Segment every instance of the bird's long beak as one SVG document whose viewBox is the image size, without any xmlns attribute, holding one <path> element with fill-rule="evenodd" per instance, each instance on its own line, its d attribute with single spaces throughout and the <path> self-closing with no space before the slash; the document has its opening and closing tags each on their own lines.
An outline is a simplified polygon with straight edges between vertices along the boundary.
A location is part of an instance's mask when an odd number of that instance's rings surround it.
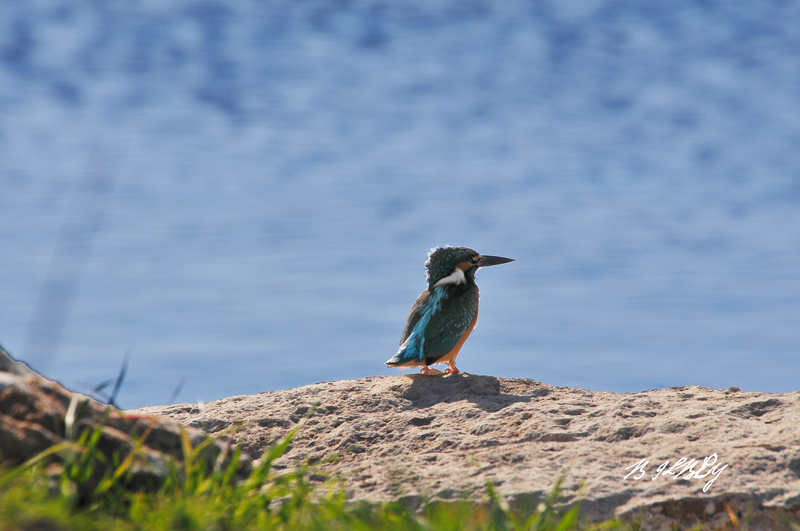
<svg viewBox="0 0 800 531">
<path fill-rule="evenodd" d="M 483 255 L 480 260 L 476 263 L 477 267 L 484 267 L 497 265 L 515 261 L 514 259 L 507 258 L 503 257 L 493 256 L 489 256 Z"/>
</svg>

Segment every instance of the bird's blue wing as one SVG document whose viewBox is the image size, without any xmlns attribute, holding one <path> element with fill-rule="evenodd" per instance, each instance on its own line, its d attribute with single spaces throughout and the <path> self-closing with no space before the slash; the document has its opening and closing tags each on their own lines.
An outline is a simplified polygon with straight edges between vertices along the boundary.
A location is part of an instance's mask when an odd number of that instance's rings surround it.
<svg viewBox="0 0 800 531">
<path fill-rule="evenodd" d="M 478 300 L 478 289 L 473 286 L 465 290 L 459 286 L 442 286 L 433 290 L 424 292 L 417 300 L 410 313 L 401 341 L 401 345 L 394 357 L 386 363 L 390 365 L 423 364 L 431 364 L 451 351 L 471 325 L 477 312 Z"/>
<path fill-rule="evenodd" d="M 431 291 L 425 290 L 418 298 L 410 311 L 409 316 L 400 341 L 401 346 L 408 338 L 417 326 L 419 322 L 423 317 L 427 309 L 429 309 L 432 305 L 431 297 L 432 293 Z"/>
<path fill-rule="evenodd" d="M 449 296 L 442 298 L 439 310 L 433 313 L 425 329 L 423 350 L 426 364 L 432 364 L 447 354 L 454 348 L 472 325 L 478 309 L 478 288 L 473 286 L 465 290 L 460 290 L 454 285 L 450 290 Z"/>
<path fill-rule="evenodd" d="M 418 298 L 411 310 L 400 342 L 400 346 L 396 354 L 385 363 L 390 366 L 415 365 L 423 364 L 424 356 L 424 330 L 432 315 L 440 306 L 440 300 L 443 294 L 440 290 L 425 290 Z"/>
</svg>

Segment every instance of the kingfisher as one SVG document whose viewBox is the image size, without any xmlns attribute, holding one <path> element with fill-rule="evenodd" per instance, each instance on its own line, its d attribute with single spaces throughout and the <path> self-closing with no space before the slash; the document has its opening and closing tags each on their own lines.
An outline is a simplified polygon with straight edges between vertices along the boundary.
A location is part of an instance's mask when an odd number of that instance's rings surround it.
<svg viewBox="0 0 800 531">
<path fill-rule="evenodd" d="M 445 373 L 459 373 L 455 363 L 457 355 L 477 323 L 479 300 L 479 291 L 475 281 L 475 273 L 479 268 L 502 264 L 515 261 L 509 258 L 482 255 L 470 248 L 445 246 L 432 249 L 425 264 L 428 288 L 417 299 L 411 310 L 401 338 L 399 350 L 385 363 L 392 367 L 422 367 L 421 372 L 426 374 L 441 373 L 428 366 L 439 363 L 449 363 Z"/>
</svg>

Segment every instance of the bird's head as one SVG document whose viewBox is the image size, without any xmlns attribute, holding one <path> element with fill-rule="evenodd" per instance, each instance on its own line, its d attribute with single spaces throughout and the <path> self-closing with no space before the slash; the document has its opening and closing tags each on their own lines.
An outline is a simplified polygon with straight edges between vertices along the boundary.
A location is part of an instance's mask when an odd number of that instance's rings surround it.
<svg viewBox="0 0 800 531">
<path fill-rule="evenodd" d="M 432 249 L 425 264 L 428 284 L 429 289 L 449 283 L 459 284 L 465 282 L 474 281 L 474 274 L 479 268 L 511 262 L 515 260 L 508 258 L 482 255 L 470 248 L 445 246 Z"/>
</svg>

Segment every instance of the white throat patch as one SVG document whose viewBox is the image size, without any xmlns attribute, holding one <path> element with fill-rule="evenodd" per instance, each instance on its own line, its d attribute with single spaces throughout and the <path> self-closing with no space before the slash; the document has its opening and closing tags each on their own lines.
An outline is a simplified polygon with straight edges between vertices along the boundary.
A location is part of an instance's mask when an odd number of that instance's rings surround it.
<svg viewBox="0 0 800 531">
<path fill-rule="evenodd" d="M 464 272 L 460 269 L 456 268 L 453 273 L 448 276 L 441 279 L 433 285 L 436 287 L 451 283 L 458 284 L 465 283 L 466 281 Z"/>
</svg>

